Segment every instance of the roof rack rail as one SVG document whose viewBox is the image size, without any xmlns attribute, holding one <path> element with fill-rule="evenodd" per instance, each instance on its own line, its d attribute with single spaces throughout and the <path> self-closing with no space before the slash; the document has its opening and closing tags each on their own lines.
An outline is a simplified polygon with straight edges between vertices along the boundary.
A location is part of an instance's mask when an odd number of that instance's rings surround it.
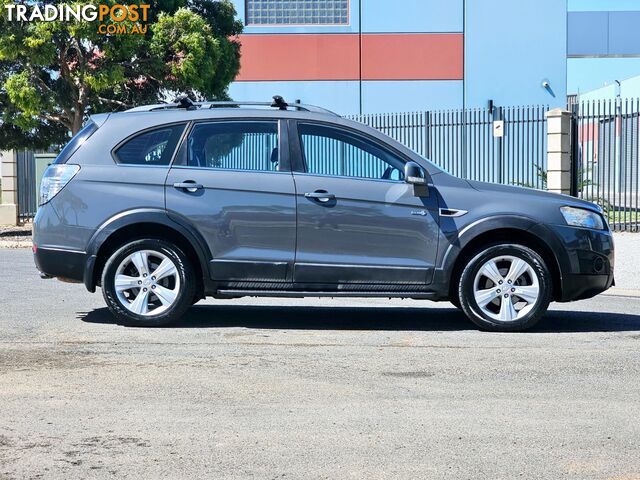
<svg viewBox="0 0 640 480">
<path fill-rule="evenodd" d="M 221 108 L 232 108 L 245 106 L 250 107 L 259 107 L 276 108 L 280 110 L 293 110 L 317 113 L 323 113 L 338 116 L 335 112 L 316 106 L 299 103 L 288 104 L 282 97 L 275 95 L 272 102 L 238 101 L 214 101 L 194 102 L 188 96 L 177 98 L 175 103 L 166 103 L 141 106 L 126 110 L 126 112 L 140 112 L 179 109 L 191 110 Z"/>
</svg>

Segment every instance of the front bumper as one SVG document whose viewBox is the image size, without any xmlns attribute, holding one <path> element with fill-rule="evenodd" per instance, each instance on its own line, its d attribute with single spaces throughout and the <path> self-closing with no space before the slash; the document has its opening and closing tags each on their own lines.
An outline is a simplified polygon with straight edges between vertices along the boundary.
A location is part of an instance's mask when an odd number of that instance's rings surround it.
<svg viewBox="0 0 640 480">
<path fill-rule="evenodd" d="M 564 285 L 562 299 L 559 301 L 570 301 L 590 298 L 610 288 L 614 283 L 614 279 L 613 274 L 609 275 L 570 274 L 566 276 L 563 282 Z"/>
<path fill-rule="evenodd" d="M 561 294 L 558 300 L 563 302 L 588 298 L 592 297 L 610 288 L 614 283 L 614 244 L 611 232 L 566 226 L 551 226 L 550 228 L 560 241 L 561 246 L 560 251 L 554 249 L 560 265 L 561 287 Z"/>
</svg>

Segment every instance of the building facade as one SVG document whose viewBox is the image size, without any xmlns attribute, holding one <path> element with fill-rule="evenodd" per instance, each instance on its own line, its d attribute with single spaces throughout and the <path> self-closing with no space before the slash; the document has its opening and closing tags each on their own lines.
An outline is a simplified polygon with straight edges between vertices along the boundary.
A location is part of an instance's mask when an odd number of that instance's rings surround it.
<svg viewBox="0 0 640 480">
<path fill-rule="evenodd" d="M 394 112 L 487 106 L 491 102 L 495 105 L 547 104 L 552 107 L 564 105 L 566 101 L 567 71 L 567 4 L 560 0 L 232 0 L 245 27 L 241 40 L 242 46 L 241 72 L 230 88 L 231 97 L 238 100 L 268 99 L 277 93 L 288 100 L 321 105 L 342 114 Z"/>
<path fill-rule="evenodd" d="M 640 21 L 640 11 L 627 9 L 631 7 L 640 8 L 640 1 L 633 4 L 626 2 L 606 2 L 595 6 L 603 5 L 607 9 L 619 6 L 625 10 L 578 10 L 568 12 L 568 93 L 582 96 L 586 92 L 606 87 L 607 96 L 616 91 L 618 82 L 640 75 L 640 36 L 637 32 Z M 585 8 L 589 4 L 574 2 L 575 8 Z M 626 86 L 629 91 L 632 81 Z M 589 93 L 590 98 L 595 94 Z"/>
</svg>

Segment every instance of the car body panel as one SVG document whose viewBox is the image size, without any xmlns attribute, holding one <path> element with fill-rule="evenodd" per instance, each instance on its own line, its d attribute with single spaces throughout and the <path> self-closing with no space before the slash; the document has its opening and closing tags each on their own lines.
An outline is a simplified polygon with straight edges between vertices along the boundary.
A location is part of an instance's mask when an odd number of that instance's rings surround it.
<svg viewBox="0 0 640 480">
<path fill-rule="evenodd" d="M 296 229 L 296 211 L 294 181 L 290 172 L 261 172 L 173 167 L 168 175 L 166 185 L 166 201 L 167 209 L 189 219 L 206 241 L 212 256 L 209 270 L 213 280 L 291 281 L 295 251 Z M 203 185 L 203 189 L 193 193 L 174 188 L 174 183 L 192 180 Z"/>
<path fill-rule="evenodd" d="M 100 250 L 120 229 L 142 224 L 153 224 L 175 230 L 193 246 L 201 266 L 206 293 L 213 294 L 231 285 L 235 288 L 346 291 L 355 294 L 385 288 L 402 296 L 411 296 L 401 285 L 417 285 L 433 299 L 443 300 L 449 297 L 451 276 L 462 252 L 478 237 L 498 230 L 527 233 L 551 250 L 560 281 L 558 300 L 565 301 L 597 294 L 613 284 L 614 249 L 611 231 L 568 227 L 559 209 L 565 205 L 602 212 L 596 205 L 576 198 L 523 188 L 463 180 L 450 175 L 417 154 L 378 131 L 348 119 L 316 112 L 224 108 L 100 114 L 91 118 L 100 127 L 66 161 L 81 166 L 79 173 L 50 202 L 40 207 L 34 222 L 35 261 L 41 272 L 83 282 L 93 292 L 97 281 L 95 267 Z M 122 141 L 146 129 L 177 123 L 189 124 L 205 120 L 275 119 L 289 125 L 299 121 L 325 123 L 364 135 L 423 167 L 429 182 L 429 197 L 414 195 L 413 186 L 400 182 L 305 175 L 294 142 L 281 151 L 282 156 L 291 151 L 291 172 L 256 172 L 183 168 L 186 164 L 174 161 L 174 167 L 118 165 L 111 154 Z M 326 190 L 336 195 L 335 205 L 323 205 L 303 195 L 316 190 Z M 173 187 L 174 183 L 192 179 L 204 185 L 203 191 L 191 193 Z M 462 211 L 460 216 L 444 216 L 439 213 L 441 208 Z"/>
<path fill-rule="evenodd" d="M 437 253 L 438 229 L 438 205 L 434 196 L 418 197 L 414 195 L 412 186 L 404 182 L 347 178 L 295 173 L 295 177 L 298 214 L 298 234 L 294 282 L 373 283 L 430 283 Z M 336 200 L 324 203 L 304 196 L 307 193 L 320 190 L 335 194 Z"/>
</svg>

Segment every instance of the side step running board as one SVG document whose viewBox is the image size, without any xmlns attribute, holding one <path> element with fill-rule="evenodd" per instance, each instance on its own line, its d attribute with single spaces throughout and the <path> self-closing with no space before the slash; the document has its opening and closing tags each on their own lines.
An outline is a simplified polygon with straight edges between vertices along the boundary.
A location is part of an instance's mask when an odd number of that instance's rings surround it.
<svg viewBox="0 0 640 480">
<path fill-rule="evenodd" d="M 232 296 L 278 297 L 300 298 L 303 297 L 372 297 L 395 298 L 399 297 L 404 298 L 427 299 L 434 297 L 434 293 L 430 292 L 415 292 L 395 291 L 391 292 L 373 291 L 309 291 L 277 290 L 262 290 L 222 289 L 217 291 L 219 295 Z"/>
</svg>

